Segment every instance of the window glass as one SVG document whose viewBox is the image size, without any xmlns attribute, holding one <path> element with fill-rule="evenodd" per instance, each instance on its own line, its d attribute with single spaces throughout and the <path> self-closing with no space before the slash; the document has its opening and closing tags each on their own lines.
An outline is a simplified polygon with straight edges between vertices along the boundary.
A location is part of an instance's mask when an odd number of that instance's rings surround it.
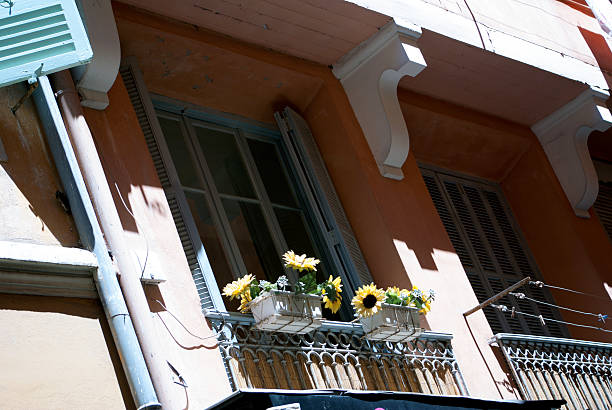
<svg viewBox="0 0 612 410">
<path fill-rule="evenodd" d="M 192 162 L 190 153 L 186 145 L 179 121 L 163 117 L 159 117 L 159 123 L 166 140 L 167 145 L 171 155 L 180 181 L 183 186 L 202 188 L 201 184 L 195 172 L 194 163 Z"/>
<path fill-rule="evenodd" d="M 212 174 L 216 188 L 219 193 L 239 196 L 243 197 L 254 198 L 254 191 L 248 174 L 233 134 L 212 129 L 200 127 L 195 127 L 196 133 L 203 155 L 204 154 L 209 169 Z"/>
<path fill-rule="evenodd" d="M 272 203 L 294 207 L 298 206 L 297 205 L 293 194 L 293 190 L 288 181 L 285 170 L 281 162 L 275 145 L 274 144 L 252 139 L 248 139 L 248 144 L 251 152 L 269 198 Z"/>
<path fill-rule="evenodd" d="M 261 279 L 265 278 L 270 281 L 276 280 L 284 271 L 280 261 L 280 257 L 276 249 L 268 228 L 266 225 L 260 206 L 256 204 L 240 201 L 227 199 L 223 199 L 222 203 L 233 234 L 238 246 L 241 255 L 248 272 L 254 274 Z"/>
</svg>

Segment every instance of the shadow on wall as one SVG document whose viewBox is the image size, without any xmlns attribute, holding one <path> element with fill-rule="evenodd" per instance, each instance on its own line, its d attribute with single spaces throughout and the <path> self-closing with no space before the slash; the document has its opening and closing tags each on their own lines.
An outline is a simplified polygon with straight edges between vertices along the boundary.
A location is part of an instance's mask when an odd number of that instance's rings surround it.
<svg viewBox="0 0 612 410">
<path fill-rule="evenodd" d="M 25 84 L 16 84 L 11 86 L 0 88 L 0 136 L 8 157 L 8 161 L 0 163 L 0 190 L 2 194 L 0 198 L 0 240 L 11 240 L 68 246 L 79 246 L 78 236 L 71 217 L 64 210 L 56 198 L 56 191 L 63 189 L 47 145 L 43 129 L 38 119 L 33 102 L 29 99 L 13 114 L 10 110 L 26 92 Z"/>
<path fill-rule="evenodd" d="M 89 404 L 93 408 L 105 406 L 112 402 L 114 407 L 121 403 L 128 409 L 135 408 L 126 378 L 102 307 L 98 300 L 40 296 L 10 295 L 2 294 L 0 298 L 0 328 L 6 330 L 0 337 L 1 342 L 8 338 L 5 343 L 0 343 L 0 359 L 6 354 L 2 369 L 10 372 L 12 358 L 23 364 L 6 380 L 0 375 L 0 385 L 12 386 L 18 390 L 26 389 L 31 397 L 41 397 L 56 390 L 71 392 L 65 396 L 61 396 L 60 400 L 90 400 L 89 396 L 111 401 L 102 403 L 95 400 Z M 112 382 L 112 386 L 103 387 L 94 394 L 79 390 L 96 389 L 95 381 Z M 56 395 L 47 397 L 52 400 L 58 400 Z M 10 393 L 7 399 L 11 408 Z M 90 376 L 81 371 L 92 372 Z M 20 341 L 12 338 L 26 338 Z M 112 364 L 112 371 L 109 365 L 109 359 Z"/>
</svg>

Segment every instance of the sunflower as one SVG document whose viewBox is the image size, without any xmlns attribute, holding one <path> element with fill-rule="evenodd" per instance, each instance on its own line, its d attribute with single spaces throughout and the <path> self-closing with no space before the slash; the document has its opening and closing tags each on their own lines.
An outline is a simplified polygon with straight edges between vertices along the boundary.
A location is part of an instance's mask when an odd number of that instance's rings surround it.
<svg viewBox="0 0 612 410">
<path fill-rule="evenodd" d="M 420 313 L 427 314 L 431 309 L 431 304 L 430 300 L 426 300 L 422 306 L 422 307 L 419 311 Z"/>
<path fill-rule="evenodd" d="M 357 290 L 356 295 L 352 300 L 352 304 L 355 308 L 356 312 L 359 317 L 369 317 L 378 313 L 381 308 L 381 304 L 385 299 L 385 292 L 383 289 L 379 289 L 372 283 L 369 285 L 364 285 Z"/>
<path fill-rule="evenodd" d="M 283 256 L 285 263 L 285 267 L 289 267 L 295 270 L 301 271 L 305 270 L 310 271 L 316 271 L 316 266 L 320 261 L 314 258 L 307 258 L 305 254 L 301 255 L 297 255 L 292 251 L 287 251 Z"/>
<path fill-rule="evenodd" d="M 230 298 L 232 300 L 237 297 L 249 292 L 246 292 L 249 288 L 251 284 L 254 279 L 254 275 L 248 274 L 226 285 L 223 289 L 223 295 Z"/>
<path fill-rule="evenodd" d="M 328 280 L 322 284 L 321 290 L 321 294 L 323 297 L 323 302 L 325 303 L 325 307 L 331 310 L 335 314 L 339 309 L 341 305 L 342 298 L 340 294 L 342 291 L 341 277 L 337 277 L 335 280 L 331 274 Z M 329 295 L 326 294 L 329 292 Z"/>
<path fill-rule="evenodd" d="M 241 299 L 241 303 L 240 304 L 239 309 L 241 313 L 247 313 L 250 309 L 249 305 L 248 307 L 249 302 L 251 302 L 252 298 L 250 292 L 245 292 L 240 295 Z"/>
</svg>

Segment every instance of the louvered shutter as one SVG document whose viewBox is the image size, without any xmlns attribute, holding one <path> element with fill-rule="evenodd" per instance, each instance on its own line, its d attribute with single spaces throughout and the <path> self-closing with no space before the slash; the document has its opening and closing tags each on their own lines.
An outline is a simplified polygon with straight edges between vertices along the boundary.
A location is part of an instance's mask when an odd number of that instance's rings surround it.
<svg viewBox="0 0 612 410">
<path fill-rule="evenodd" d="M 31 77 L 45 75 L 78 65 L 87 63 L 93 56 L 92 50 L 81 18 L 74 0 L 14 0 L 11 5 L 5 2 L 0 9 L 0 87 L 26 80 Z"/>
<path fill-rule="evenodd" d="M 306 121 L 291 108 L 286 108 L 282 111 L 274 114 L 290 154 L 297 167 L 296 175 L 303 187 L 314 214 L 317 223 L 322 232 L 326 233 L 325 238 L 334 266 L 342 276 L 342 280 L 351 285 L 345 287 L 348 297 L 352 298 L 354 290 L 363 284 L 368 284 L 373 281 L 366 263 L 326 168 L 317 146 Z"/>
<path fill-rule="evenodd" d="M 141 74 L 134 60 L 129 58 L 120 67 L 120 74 L 127 89 L 130 99 L 135 111 L 156 170 L 167 199 L 188 264 L 199 295 L 202 309 L 208 309 L 225 310 L 221 295 L 209 262 L 197 231 L 183 192 L 180 188 L 177 175 L 164 140 L 157 118 Z"/>
<path fill-rule="evenodd" d="M 599 187 L 599 191 L 598 196 L 594 204 L 594 207 L 602 225 L 607 233 L 612 242 L 612 182 L 606 182 L 600 181 Z"/>
<path fill-rule="evenodd" d="M 422 172 L 424 180 L 443 224 L 466 272 L 467 276 L 480 303 L 510 286 L 526 276 L 537 278 L 539 275 L 534 263 L 530 257 L 508 207 L 498 187 L 493 184 L 476 181 L 423 168 Z M 564 337 L 566 333 L 564 328 L 557 323 L 549 322 L 543 327 L 538 319 L 518 314 L 513 318 L 487 306 L 483 311 L 494 333 L 505 332 Z M 512 296 L 505 296 L 499 303 L 515 308 L 522 312 L 559 320 L 560 316 L 556 308 L 524 300 L 518 300 Z M 553 299 L 546 290 L 524 287 L 519 290 L 534 299 L 550 303 Z"/>
</svg>

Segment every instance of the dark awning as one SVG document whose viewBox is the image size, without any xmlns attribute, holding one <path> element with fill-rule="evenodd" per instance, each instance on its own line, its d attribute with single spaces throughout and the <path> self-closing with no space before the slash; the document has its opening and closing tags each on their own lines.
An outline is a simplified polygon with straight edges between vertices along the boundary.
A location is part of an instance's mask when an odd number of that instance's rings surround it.
<svg viewBox="0 0 612 410">
<path fill-rule="evenodd" d="M 563 400 L 542 400 L 534 401 L 512 400 L 491 400 L 458 396 L 444 396 L 402 392 L 374 391 L 320 390 L 284 390 L 262 389 L 247 389 L 237 391 L 210 407 L 209 410 L 232 409 L 257 410 L 298 403 L 300 407 L 294 407 L 303 410 L 371 410 L 382 409 L 386 410 L 457 409 L 535 409 L 539 410 L 548 409 L 558 409 L 567 402 Z"/>
</svg>

